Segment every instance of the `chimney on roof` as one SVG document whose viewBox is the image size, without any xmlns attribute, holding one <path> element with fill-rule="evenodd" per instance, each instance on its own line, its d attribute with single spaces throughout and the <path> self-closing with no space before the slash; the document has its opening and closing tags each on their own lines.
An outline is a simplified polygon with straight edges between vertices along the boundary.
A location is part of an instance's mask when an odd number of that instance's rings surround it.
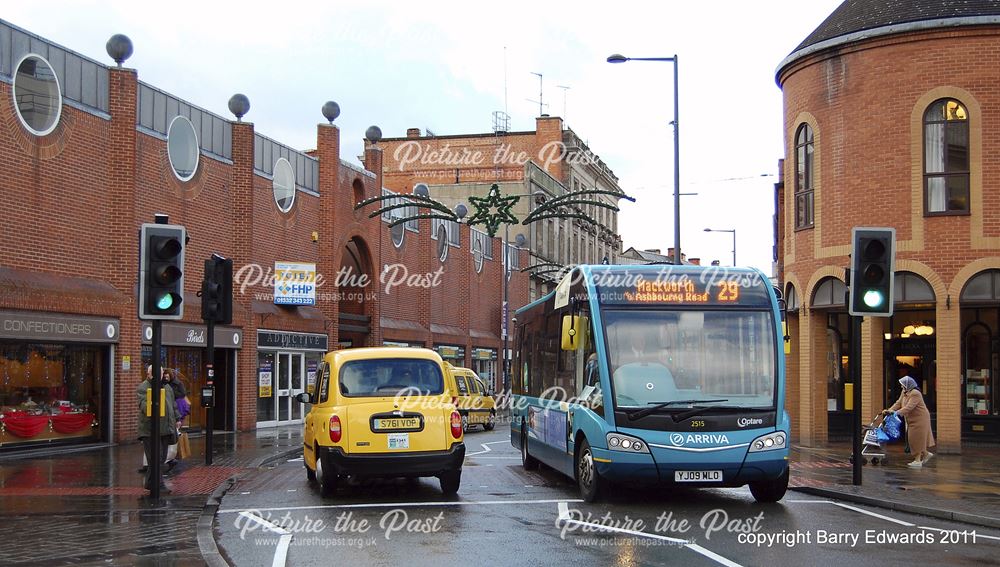
<svg viewBox="0 0 1000 567">
<path fill-rule="evenodd" d="M 421 130 L 418 128 L 408 128 L 407 131 L 407 138 L 420 138 L 421 136 Z"/>
<path fill-rule="evenodd" d="M 690 264 L 700 266 L 700 258 L 691 258 L 688 260 Z"/>
<path fill-rule="evenodd" d="M 666 255 L 672 259 L 674 256 L 674 247 L 669 247 Z"/>
<path fill-rule="evenodd" d="M 658 249 L 644 249 L 644 252 L 647 252 L 655 254 L 660 254 L 662 250 Z"/>
</svg>

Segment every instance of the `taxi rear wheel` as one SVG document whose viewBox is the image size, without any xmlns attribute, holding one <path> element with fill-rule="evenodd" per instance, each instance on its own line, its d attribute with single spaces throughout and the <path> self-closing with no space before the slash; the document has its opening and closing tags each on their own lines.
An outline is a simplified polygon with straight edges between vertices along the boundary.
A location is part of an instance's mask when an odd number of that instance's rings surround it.
<svg viewBox="0 0 1000 567">
<path fill-rule="evenodd" d="M 313 470 L 309 468 L 308 464 L 303 463 L 306 471 L 306 475 L 309 482 L 314 482 L 317 480 L 316 472 Z"/>
<path fill-rule="evenodd" d="M 488 421 L 484 425 L 484 430 L 489 431 L 493 430 L 495 426 L 495 412 L 491 410 L 489 416 Z"/>
<path fill-rule="evenodd" d="M 331 467 L 324 466 L 326 459 L 320 453 L 316 460 L 316 473 L 317 480 L 320 486 L 320 493 L 322 497 L 329 498 L 334 496 L 337 488 L 337 478 L 336 474 Z"/>
<path fill-rule="evenodd" d="M 441 489 L 445 496 L 450 496 L 456 494 L 459 490 L 461 478 L 461 470 L 455 471 L 448 471 L 440 475 L 439 478 Z"/>
<path fill-rule="evenodd" d="M 469 418 L 468 415 L 463 415 L 461 418 L 463 432 L 468 431 L 470 426 L 469 422 Z"/>
</svg>

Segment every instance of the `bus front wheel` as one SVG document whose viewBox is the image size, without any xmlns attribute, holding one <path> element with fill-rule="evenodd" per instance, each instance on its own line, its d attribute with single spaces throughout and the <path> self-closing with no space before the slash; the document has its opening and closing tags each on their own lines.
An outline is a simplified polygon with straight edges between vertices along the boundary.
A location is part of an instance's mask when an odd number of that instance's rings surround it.
<svg viewBox="0 0 1000 567">
<path fill-rule="evenodd" d="M 576 473 L 578 485 L 583 499 L 589 503 L 597 501 L 605 490 L 607 482 L 600 474 L 597 469 L 592 450 L 587 440 L 583 439 L 580 449 L 577 454 L 576 461 Z"/>
<path fill-rule="evenodd" d="M 784 474 L 778 478 L 773 480 L 758 481 L 750 482 L 749 487 L 752 494 L 757 502 L 764 503 L 776 502 L 782 498 L 787 490 L 789 479 L 789 471 L 786 467 Z"/>
</svg>

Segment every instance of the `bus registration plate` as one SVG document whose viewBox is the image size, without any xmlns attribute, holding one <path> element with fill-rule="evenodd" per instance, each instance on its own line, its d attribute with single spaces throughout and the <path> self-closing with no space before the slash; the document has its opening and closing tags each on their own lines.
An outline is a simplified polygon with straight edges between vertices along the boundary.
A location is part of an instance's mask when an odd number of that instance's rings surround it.
<svg viewBox="0 0 1000 567">
<path fill-rule="evenodd" d="M 675 482 L 721 482 L 723 479 L 722 470 L 703 470 L 701 471 L 675 471 Z"/>
</svg>

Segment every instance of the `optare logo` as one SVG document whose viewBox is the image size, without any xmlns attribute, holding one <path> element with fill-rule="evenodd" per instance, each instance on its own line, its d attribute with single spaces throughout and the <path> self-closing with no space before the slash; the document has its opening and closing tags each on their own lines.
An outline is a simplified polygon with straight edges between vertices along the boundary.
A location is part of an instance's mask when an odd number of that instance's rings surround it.
<svg viewBox="0 0 1000 567">
<path fill-rule="evenodd" d="M 676 446 L 684 445 L 684 438 L 683 434 L 679 433 L 672 433 L 669 438 L 671 443 Z"/>
<path fill-rule="evenodd" d="M 739 427 L 746 427 L 752 425 L 759 425 L 763 424 L 763 418 L 740 417 L 737 422 Z"/>
</svg>

